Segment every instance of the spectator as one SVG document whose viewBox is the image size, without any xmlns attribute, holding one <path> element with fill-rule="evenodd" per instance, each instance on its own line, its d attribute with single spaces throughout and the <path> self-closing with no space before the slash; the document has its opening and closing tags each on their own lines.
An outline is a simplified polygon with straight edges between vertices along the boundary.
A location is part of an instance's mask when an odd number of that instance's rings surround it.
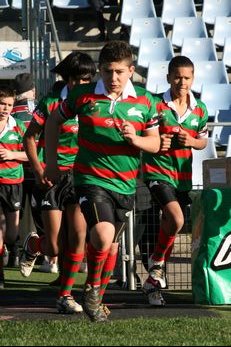
<svg viewBox="0 0 231 347">
<path fill-rule="evenodd" d="M 102 48 L 99 58 L 99 69 L 101 77 L 97 83 L 81 86 L 76 86 L 69 94 L 67 100 L 63 102 L 47 121 L 46 128 L 46 140 L 47 162 L 44 179 L 48 182 L 58 183 L 60 173 L 57 166 L 56 156 L 59 125 L 67 119 L 75 117 L 76 112 L 79 116 L 79 152 L 76 158 L 74 177 L 77 197 L 86 220 L 90 234 L 90 239 L 87 246 L 88 274 L 83 294 L 83 309 L 92 321 L 107 321 L 107 315 L 100 308 L 103 296 L 116 262 L 119 238 L 124 229 L 129 211 L 133 210 L 136 186 L 136 178 L 140 161 L 140 150 L 155 152 L 159 150 L 159 136 L 157 124 L 152 107 L 153 100 L 151 94 L 141 87 L 134 87 L 130 79 L 134 72 L 131 47 L 125 42 L 121 41 L 111 41 Z"/>
<path fill-rule="evenodd" d="M 182 56 L 176 56 L 169 63 L 167 79 L 170 85 L 170 89 L 163 94 L 155 96 L 155 111 L 159 116 L 161 142 L 160 151 L 154 156 L 148 153 L 144 153 L 143 158 L 143 165 L 144 179 L 151 192 L 152 197 L 158 204 L 162 211 L 162 215 L 157 243 L 149 260 L 149 277 L 145 282 L 143 287 L 148 297 L 150 305 L 164 306 L 165 302 L 161 292 L 161 288 L 166 288 L 167 284 L 165 270 L 165 263 L 168 259 L 171 253 L 177 233 L 181 230 L 184 224 L 184 209 L 190 202 L 188 193 L 192 188 L 192 148 L 200 150 L 206 147 L 208 134 L 207 127 L 208 113 L 205 104 L 199 99 L 195 98 L 191 91 L 194 75 L 194 65 L 188 57 Z"/>
<path fill-rule="evenodd" d="M 107 30 L 106 31 L 105 21 L 103 13 L 104 6 L 108 3 L 108 0 L 89 0 L 89 3 L 94 11 L 95 17 L 96 15 L 97 25 L 100 32 L 100 36 L 99 37 L 100 41 L 106 41 L 104 40 L 108 39 Z"/>
<path fill-rule="evenodd" d="M 13 90 L 7 86 L 1 86 L 0 89 L 0 214 L 1 212 L 0 221 L 0 289 L 4 288 L 3 256 L 4 248 L 4 242 L 11 245 L 15 243 L 19 235 L 19 214 L 22 204 L 22 193 L 23 171 L 22 161 L 23 162 L 28 160 L 26 154 L 22 149 L 23 136 L 26 129 L 22 121 L 13 118 L 11 115 L 15 99 L 15 94 Z"/>
<path fill-rule="evenodd" d="M 25 135 L 24 142 L 27 153 L 38 183 L 37 191 L 36 195 L 41 207 L 45 234 L 45 238 L 41 237 L 33 233 L 28 235 L 28 237 L 25 241 L 22 256 L 20 263 L 20 270 L 23 276 L 27 277 L 31 274 L 36 258 L 39 253 L 53 257 L 58 255 L 63 254 L 63 263 L 61 267 L 61 287 L 59 292 L 56 306 L 59 312 L 68 313 L 77 313 L 82 311 L 82 307 L 76 302 L 71 294 L 72 287 L 77 273 L 84 256 L 85 248 L 86 224 L 75 196 L 72 181 L 72 171 L 74 167 L 75 158 L 78 153 L 78 116 L 66 121 L 60 128 L 60 137 L 58 143 L 58 148 L 55 155 L 58 159 L 59 168 L 62 172 L 62 177 L 58 185 L 52 186 L 43 178 L 43 174 L 46 163 L 46 157 L 44 139 L 44 133 L 45 125 L 49 118 L 52 111 L 56 109 L 61 101 L 66 98 L 70 90 L 77 84 L 82 84 L 89 83 L 95 75 L 96 71 L 94 63 L 88 54 L 76 52 L 72 52 L 51 71 L 61 76 L 66 83 L 65 87 L 61 91 L 56 91 L 41 100 L 33 113 L 33 118 L 29 126 Z M 37 149 L 35 138 L 40 137 Z"/>
</svg>

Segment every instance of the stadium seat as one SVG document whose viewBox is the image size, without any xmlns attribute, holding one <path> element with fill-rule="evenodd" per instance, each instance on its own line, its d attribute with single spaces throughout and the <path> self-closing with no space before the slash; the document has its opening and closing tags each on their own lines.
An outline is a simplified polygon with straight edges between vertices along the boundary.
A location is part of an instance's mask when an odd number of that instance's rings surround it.
<svg viewBox="0 0 231 347">
<path fill-rule="evenodd" d="M 210 25 L 214 25 L 215 23 L 216 17 L 220 16 L 224 16 L 226 17 L 231 16 L 231 1 L 229 0 L 205 0 L 203 1 L 202 12 L 202 17 L 205 23 Z"/>
<path fill-rule="evenodd" d="M 8 8 L 10 6 L 8 2 L 8 0 L 0 0 L 0 10 L 6 8 Z"/>
<path fill-rule="evenodd" d="M 184 40 L 183 38 L 183 43 L 181 49 L 181 55 L 183 55 L 189 57 L 193 62 L 200 61 L 217 61 L 218 59 L 216 49 L 213 41 L 212 38 L 185 38 Z"/>
<path fill-rule="evenodd" d="M 226 67 L 231 68 L 231 37 L 227 37 L 225 40 L 223 51 L 223 54 L 222 59 Z"/>
<path fill-rule="evenodd" d="M 170 86 L 168 82 L 166 77 L 168 73 L 168 69 L 169 61 L 158 61 L 154 62 L 151 62 L 148 67 L 146 82 L 146 89 L 150 91 L 152 93 L 161 93 L 166 91 L 169 87 Z"/>
<path fill-rule="evenodd" d="M 225 40 L 227 37 L 231 37 L 231 16 L 227 17 L 221 17 L 217 16 L 215 22 L 214 27 L 213 40 L 215 45 L 222 47 L 224 47 L 225 41 Z"/>
<path fill-rule="evenodd" d="M 200 98 L 205 104 L 208 110 L 209 116 L 214 117 L 215 117 L 216 114 L 218 110 L 226 109 L 227 110 L 231 109 L 231 84 L 214 84 L 210 83 L 212 84 L 203 84 L 202 87 Z"/>
<path fill-rule="evenodd" d="M 194 81 L 192 85 L 192 89 L 194 92 L 201 93 L 202 85 L 209 84 L 221 83 L 222 84 L 229 84 L 229 79 L 228 74 L 223 61 L 196 61 L 194 64 Z"/>
<path fill-rule="evenodd" d="M 149 38 L 166 37 L 166 36 L 163 24 L 160 18 L 155 17 L 152 17 L 148 18 L 134 18 L 132 21 L 129 43 L 131 45 L 135 47 L 139 47 L 140 43 L 141 38 Z"/>
<path fill-rule="evenodd" d="M 212 138 L 210 137 L 209 136 L 207 146 L 202 150 L 198 150 L 192 149 L 193 160 L 192 163 L 192 181 L 193 189 L 202 189 L 203 187 L 203 161 L 207 159 L 217 158 L 217 153 L 215 144 Z"/>
<path fill-rule="evenodd" d="M 226 157 L 231 157 L 231 135 L 229 135 L 228 140 L 228 142 L 226 150 Z"/>
<path fill-rule="evenodd" d="M 143 67 L 148 68 L 150 62 L 163 60 L 164 61 L 169 61 L 174 57 L 174 53 L 172 45 L 170 39 L 166 38 L 145 38 L 141 40 L 139 48 L 137 63 L 138 65 Z"/>
<path fill-rule="evenodd" d="M 162 15 L 161 13 L 162 23 L 168 25 L 173 26 L 175 18 L 178 17 L 197 17 L 196 8 L 193 0 L 163 0 Z"/>
<path fill-rule="evenodd" d="M 52 2 L 52 6 L 55 7 L 62 9 L 73 9 L 86 8 L 90 7 L 88 0 L 53 0 Z"/>
<path fill-rule="evenodd" d="M 182 47 L 183 41 L 186 38 L 207 38 L 208 36 L 207 30 L 205 24 L 202 19 L 201 17 L 176 17 L 174 21 L 171 40 L 173 45 L 178 47 Z"/>
<path fill-rule="evenodd" d="M 212 132 L 211 136 L 213 139 L 217 147 L 218 146 L 227 146 L 228 144 L 228 139 L 230 134 L 231 136 L 231 125 L 219 125 L 219 123 L 223 122 L 227 122 L 231 123 L 231 109 L 229 110 L 219 110 L 215 116 L 215 117 L 214 121 L 218 123 L 218 125 L 214 126 Z"/>
<path fill-rule="evenodd" d="M 153 0 L 123 0 L 122 8 L 121 13 L 121 24 L 128 26 L 132 26 L 132 20 L 135 18 L 156 17 L 156 13 L 154 5 Z"/>
<path fill-rule="evenodd" d="M 12 0 L 11 3 L 11 8 L 15 10 L 22 10 L 22 5 L 23 7 L 22 1 L 24 0 Z M 40 1 L 39 3 L 40 9 L 46 9 L 47 5 L 46 7 L 46 1 L 44 0 L 41 1 L 41 0 Z M 32 0 L 32 8 L 34 5 L 34 1 Z"/>
</svg>

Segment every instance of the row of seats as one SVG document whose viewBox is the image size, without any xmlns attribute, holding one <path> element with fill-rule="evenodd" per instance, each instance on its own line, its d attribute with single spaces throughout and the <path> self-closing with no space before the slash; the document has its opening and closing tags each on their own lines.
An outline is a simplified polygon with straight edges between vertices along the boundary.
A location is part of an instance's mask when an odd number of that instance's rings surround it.
<svg viewBox="0 0 231 347">
<path fill-rule="evenodd" d="M 164 24 L 172 26 L 176 17 L 197 17 L 196 5 L 196 1 L 192 0 L 163 0 L 161 19 Z M 153 0 L 123 0 L 123 3 L 121 17 L 121 23 L 128 26 L 132 26 L 132 19 L 140 17 L 157 17 L 156 12 Z M 214 25 L 217 16 L 231 16 L 231 4 L 230 0 L 204 0 L 201 2 L 202 6 L 202 17 L 204 22 L 209 25 Z"/>
</svg>

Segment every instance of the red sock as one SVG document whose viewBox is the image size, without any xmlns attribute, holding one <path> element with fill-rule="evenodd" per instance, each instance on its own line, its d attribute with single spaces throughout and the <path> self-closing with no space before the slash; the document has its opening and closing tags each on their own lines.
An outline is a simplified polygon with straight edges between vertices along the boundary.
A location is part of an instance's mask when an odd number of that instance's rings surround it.
<svg viewBox="0 0 231 347">
<path fill-rule="evenodd" d="M 84 253 L 77 254 L 73 253 L 69 253 L 67 252 L 64 257 L 63 265 L 62 269 L 61 286 L 59 293 L 59 296 L 62 296 L 71 295 L 71 291 L 73 286 L 82 261 L 84 256 Z"/>
<path fill-rule="evenodd" d="M 164 230 L 160 229 L 158 239 L 158 241 L 156 245 L 153 253 L 152 258 L 155 261 L 163 261 L 167 260 L 165 259 L 166 255 L 169 257 L 176 237 L 175 235 L 173 236 L 167 235 L 162 231 Z M 168 251 L 169 249 L 169 253 Z"/>
<path fill-rule="evenodd" d="M 107 286 L 109 282 L 115 266 L 117 258 L 117 255 L 118 253 L 112 255 L 110 254 L 108 254 L 108 256 L 104 264 L 101 277 L 101 281 L 100 296 L 102 300 L 102 298 L 105 292 Z"/>
<path fill-rule="evenodd" d="M 86 282 L 87 283 L 93 286 L 100 286 L 101 284 L 101 275 L 105 261 L 106 261 L 109 251 L 110 250 L 104 251 L 97 250 L 92 246 L 93 245 L 89 242 L 87 246 L 87 254 L 88 270 L 88 274 Z"/>
</svg>

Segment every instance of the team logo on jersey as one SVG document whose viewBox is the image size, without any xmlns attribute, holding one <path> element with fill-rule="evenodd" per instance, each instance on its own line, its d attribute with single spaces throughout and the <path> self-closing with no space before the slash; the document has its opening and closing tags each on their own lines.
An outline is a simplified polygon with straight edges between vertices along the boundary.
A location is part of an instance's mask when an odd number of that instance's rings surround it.
<svg viewBox="0 0 231 347">
<path fill-rule="evenodd" d="M 197 119 L 194 118 L 191 122 L 191 126 L 198 126 L 198 124 L 199 124 Z"/>
<path fill-rule="evenodd" d="M 220 244 L 215 255 L 214 256 L 212 261 L 211 264 L 212 269 L 217 270 L 231 268 L 231 232 L 225 235 L 225 236 L 220 243 Z"/>
<path fill-rule="evenodd" d="M 18 135 L 14 134 L 10 134 L 12 135 L 9 135 L 8 139 L 12 141 L 16 140 L 16 142 L 19 138 Z"/>
<path fill-rule="evenodd" d="M 134 107 L 130 108 L 127 112 L 127 115 L 130 116 L 136 116 L 142 119 L 143 119 L 142 111 L 140 110 L 138 110 Z"/>
<path fill-rule="evenodd" d="M 21 205 L 21 203 L 19 202 L 17 202 L 13 205 L 17 208 L 19 208 Z"/>
</svg>

